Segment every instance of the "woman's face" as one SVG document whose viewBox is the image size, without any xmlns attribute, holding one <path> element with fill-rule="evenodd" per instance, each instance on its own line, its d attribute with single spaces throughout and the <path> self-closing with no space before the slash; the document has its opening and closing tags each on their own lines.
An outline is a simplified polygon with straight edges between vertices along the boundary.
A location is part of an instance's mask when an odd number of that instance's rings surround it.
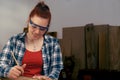
<svg viewBox="0 0 120 80">
<path fill-rule="evenodd" d="M 34 17 L 30 18 L 28 25 L 28 34 L 29 38 L 33 39 L 34 40 L 38 39 L 42 37 L 43 37 L 43 36 L 48 29 L 48 25 L 49 19 L 44 19 L 46 18 L 39 17 L 35 15 L 36 16 L 32 16 Z"/>
</svg>

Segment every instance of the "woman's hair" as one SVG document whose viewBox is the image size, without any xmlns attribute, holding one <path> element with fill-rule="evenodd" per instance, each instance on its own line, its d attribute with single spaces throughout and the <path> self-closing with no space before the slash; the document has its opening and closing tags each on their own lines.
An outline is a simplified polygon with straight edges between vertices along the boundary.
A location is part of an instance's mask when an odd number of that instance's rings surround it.
<svg viewBox="0 0 120 80">
<path fill-rule="evenodd" d="M 49 8 L 48 5 L 47 5 L 42 1 L 40 1 L 33 9 L 30 14 L 29 17 L 30 18 L 36 15 L 43 18 L 48 19 L 49 19 L 48 27 L 50 25 L 51 17 L 51 13 Z"/>
</svg>

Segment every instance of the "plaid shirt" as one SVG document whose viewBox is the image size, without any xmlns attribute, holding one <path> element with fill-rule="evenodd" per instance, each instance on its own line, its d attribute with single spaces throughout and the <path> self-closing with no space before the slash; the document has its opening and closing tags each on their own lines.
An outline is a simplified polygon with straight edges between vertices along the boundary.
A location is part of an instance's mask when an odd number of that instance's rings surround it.
<svg viewBox="0 0 120 80">
<path fill-rule="evenodd" d="M 59 75 L 60 72 L 63 67 L 62 56 L 59 43 L 58 40 L 58 39 L 51 37 L 53 36 L 45 35 L 44 38 L 44 42 L 42 48 L 42 50 L 43 64 L 44 62 L 43 67 L 43 75 L 45 75 L 53 79 L 58 79 Z M 11 68 L 12 67 L 16 65 L 16 64 L 11 54 L 11 51 L 14 52 L 14 55 L 20 65 L 22 64 L 22 59 L 24 55 L 25 49 L 26 51 L 25 46 L 25 38 L 26 34 L 25 33 L 22 33 L 15 35 L 11 37 L 3 48 L 2 52 L 0 54 L 0 77 L 7 77 L 7 75 L 9 71 Z"/>
</svg>

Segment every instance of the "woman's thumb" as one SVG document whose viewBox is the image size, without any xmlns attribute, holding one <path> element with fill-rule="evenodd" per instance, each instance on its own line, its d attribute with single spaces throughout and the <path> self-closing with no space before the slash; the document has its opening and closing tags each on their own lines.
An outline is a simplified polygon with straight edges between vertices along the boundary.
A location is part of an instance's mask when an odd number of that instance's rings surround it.
<svg viewBox="0 0 120 80">
<path fill-rule="evenodd" d="M 23 70 L 26 66 L 26 64 L 23 64 L 22 66 Z"/>
</svg>

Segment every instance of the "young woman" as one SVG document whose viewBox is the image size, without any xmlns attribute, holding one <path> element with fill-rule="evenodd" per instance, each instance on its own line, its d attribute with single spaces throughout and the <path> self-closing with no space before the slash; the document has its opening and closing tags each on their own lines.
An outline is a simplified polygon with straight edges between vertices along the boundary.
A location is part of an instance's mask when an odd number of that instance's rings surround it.
<svg viewBox="0 0 120 80">
<path fill-rule="evenodd" d="M 20 33 L 11 37 L 3 48 L 2 52 L 0 54 L 0 77 L 6 77 L 12 79 L 16 79 L 20 77 L 20 76 L 24 76 L 39 79 L 50 80 L 54 79 L 57 80 L 60 72 L 63 67 L 62 56 L 59 43 L 57 39 L 51 36 L 45 34 L 48 31 L 51 19 L 51 13 L 49 7 L 43 2 L 39 2 L 33 9 L 30 14 L 28 20 L 28 25 L 27 23 L 28 29 L 28 31 L 23 33 Z"/>
</svg>

